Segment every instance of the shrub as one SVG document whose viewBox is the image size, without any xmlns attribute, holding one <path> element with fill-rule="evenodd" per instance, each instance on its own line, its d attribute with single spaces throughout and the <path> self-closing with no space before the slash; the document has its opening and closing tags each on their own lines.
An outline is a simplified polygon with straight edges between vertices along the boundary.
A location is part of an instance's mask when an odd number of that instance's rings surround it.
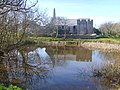
<svg viewBox="0 0 120 90">
<path fill-rule="evenodd" d="M 120 65 L 116 63 L 112 63 L 108 62 L 108 63 L 102 66 L 103 67 L 95 68 L 97 67 L 92 68 L 92 76 L 97 78 L 101 80 L 99 81 L 102 81 L 107 84 L 116 85 L 114 86 L 119 85 L 120 85 Z"/>
<path fill-rule="evenodd" d="M 11 86 L 6 87 L 2 84 L 0 84 L 0 90 L 21 90 L 23 89 L 17 86 L 9 85 Z"/>
<path fill-rule="evenodd" d="M 36 42 L 32 40 L 28 39 L 27 39 L 24 41 L 23 42 L 24 45 L 32 44 L 36 44 Z"/>
</svg>

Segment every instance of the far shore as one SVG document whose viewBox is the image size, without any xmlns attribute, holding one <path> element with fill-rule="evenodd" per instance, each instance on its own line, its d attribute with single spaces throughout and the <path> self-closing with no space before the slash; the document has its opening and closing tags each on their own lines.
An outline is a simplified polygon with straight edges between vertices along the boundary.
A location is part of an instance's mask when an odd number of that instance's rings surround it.
<svg viewBox="0 0 120 90">
<path fill-rule="evenodd" d="M 105 50 L 110 51 L 116 51 L 116 52 L 120 51 L 120 38 L 103 38 L 89 39 L 79 39 L 65 38 L 61 38 L 47 37 L 29 37 L 30 42 L 34 42 L 38 44 L 39 45 L 43 45 L 41 44 L 45 45 L 44 44 L 48 46 L 81 46 L 85 48 L 92 49 L 102 50 L 107 51 Z"/>
<path fill-rule="evenodd" d="M 73 41 L 52 41 L 50 42 L 46 41 L 48 42 L 44 41 L 39 43 L 38 44 L 42 45 L 43 43 L 43 45 L 52 46 L 77 46 L 81 47 L 81 46 L 85 48 L 91 49 L 95 50 L 93 49 L 98 50 L 107 51 L 111 52 L 112 51 L 116 52 L 120 52 L 120 44 L 115 44 L 117 43 L 112 44 L 114 43 L 99 42 L 87 42 Z"/>
<path fill-rule="evenodd" d="M 101 42 L 85 42 L 81 44 L 81 46 L 86 48 L 93 49 L 101 50 L 105 51 L 114 52 L 112 51 L 116 52 L 120 52 L 120 44 L 113 44 Z"/>
</svg>

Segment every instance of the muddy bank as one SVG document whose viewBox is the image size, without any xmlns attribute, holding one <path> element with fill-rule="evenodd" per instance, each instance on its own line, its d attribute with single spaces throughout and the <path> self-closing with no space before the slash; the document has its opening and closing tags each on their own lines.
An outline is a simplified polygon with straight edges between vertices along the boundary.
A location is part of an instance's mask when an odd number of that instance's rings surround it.
<svg viewBox="0 0 120 90">
<path fill-rule="evenodd" d="M 79 41 L 53 41 L 49 42 L 40 42 L 37 44 L 41 44 L 51 46 L 81 46 L 81 42 Z"/>
<path fill-rule="evenodd" d="M 120 44 L 114 44 L 102 42 L 87 42 L 73 41 L 52 41 L 50 42 L 42 42 L 38 43 L 41 45 L 41 44 L 49 46 L 81 46 L 85 48 L 91 49 L 95 50 L 93 49 L 102 50 L 107 51 L 105 50 L 110 51 L 120 52 Z"/>
<path fill-rule="evenodd" d="M 111 51 L 120 52 L 120 44 L 112 44 L 99 42 L 85 42 L 80 44 L 82 45 L 80 46 L 91 49 L 95 49 L 107 51 Z"/>
</svg>

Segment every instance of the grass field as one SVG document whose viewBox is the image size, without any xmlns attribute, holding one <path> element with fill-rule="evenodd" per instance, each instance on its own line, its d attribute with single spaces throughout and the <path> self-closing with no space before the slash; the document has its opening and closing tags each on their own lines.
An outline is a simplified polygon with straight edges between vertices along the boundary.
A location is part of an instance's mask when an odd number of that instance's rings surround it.
<svg viewBox="0 0 120 90">
<path fill-rule="evenodd" d="M 102 42 L 111 43 L 115 43 L 120 44 L 120 38 L 98 38 L 94 39 L 81 39 L 82 42 Z"/>
<path fill-rule="evenodd" d="M 100 42 L 111 43 L 115 43 L 120 44 L 120 38 L 103 38 L 89 39 L 74 39 L 70 38 L 64 39 L 66 38 L 61 38 L 47 37 L 29 37 L 30 42 L 31 41 L 38 42 L 42 42 L 47 41 L 45 42 L 58 41 L 74 41 L 87 42 Z"/>
<path fill-rule="evenodd" d="M 73 41 L 75 39 L 70 39 L 60 38 L 48 37 L 29 37 L 30 39 L 36 42 L 47 41 Z"/>
</svg>

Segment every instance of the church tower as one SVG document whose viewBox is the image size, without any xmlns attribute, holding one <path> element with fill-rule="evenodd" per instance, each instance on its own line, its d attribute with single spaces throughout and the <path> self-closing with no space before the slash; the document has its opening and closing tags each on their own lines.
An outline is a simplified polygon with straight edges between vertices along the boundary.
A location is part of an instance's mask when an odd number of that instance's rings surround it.
<svg viewBox="0 0 120 90">
<path fill-rule="evenodd" d="M 53 11 L 52 23 L 55 23 L 56 21 L 56 14 L 55 7 Z"/>
</svg>

